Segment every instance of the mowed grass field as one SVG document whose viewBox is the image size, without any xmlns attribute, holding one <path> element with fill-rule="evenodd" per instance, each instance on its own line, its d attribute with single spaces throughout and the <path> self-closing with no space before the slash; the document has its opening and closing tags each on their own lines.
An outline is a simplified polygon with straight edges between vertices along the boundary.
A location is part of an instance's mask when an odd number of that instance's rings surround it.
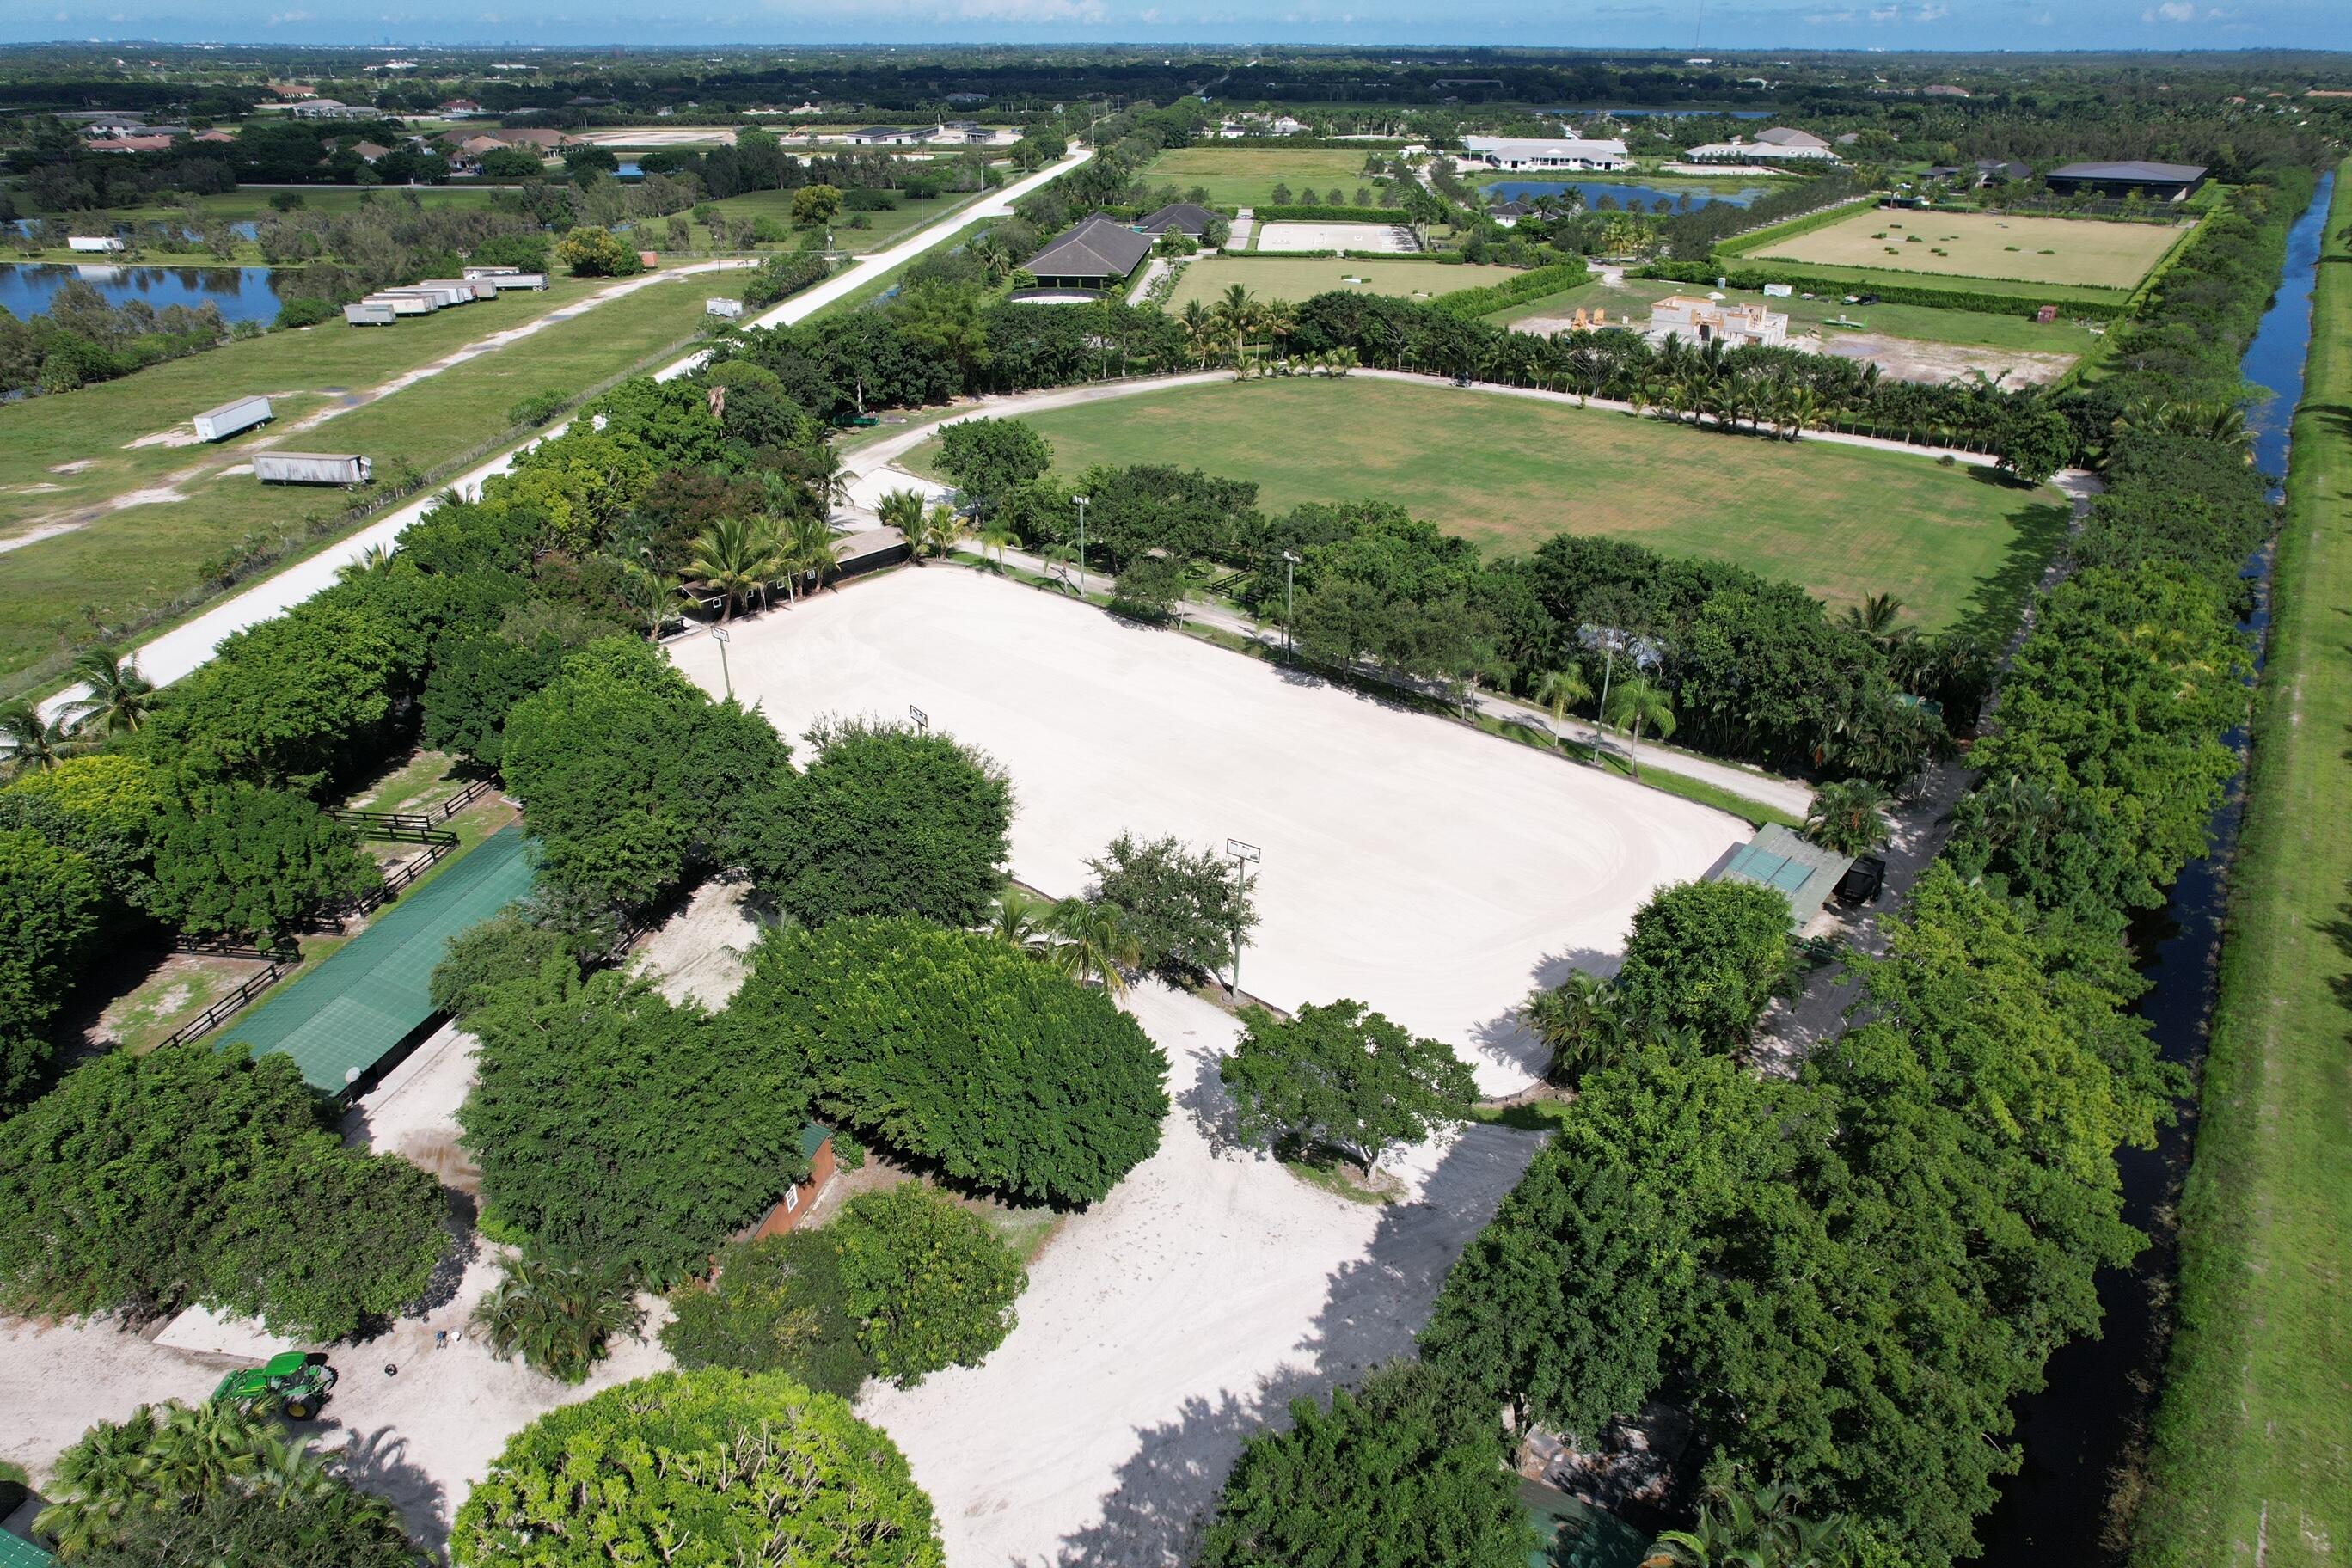
<svg viewBox="0 0 2352 1568">
<path fill-rule="evenodd" d="M 2244 823 L 2232 870 L 2217 1007 L 2202 1078 L 2199 1127 L 2183 1198 L 2178 1319 L 2132 1558 L 2138 1568 L 2202 1568 L 2212 1563 L 2305 1568 L 2339 1563 L 2352 1537 L 2352 1079 L 2347 1079 L 2346 1036 L 2352 1016 L 2352 926 L 2345 903 L 2352 875 L 2352 765 L 2343 748 L 2352 720 L 2352 655 L 2342 617 L 2352 598 L 2352 162 L 2339 167 L 2317 285 L 2305 396 L 2294 423 L 2268 659 L 2262 681 Z"/>
<path fill-rule="evenodd" d="M 1744 259 L 1769 260 L 2121 289 L 2133 289 L 2185 233 L 2179 226 L 1969 213 L 1959 214 L 1875 208 L 1745 254 Z"/>
<path fill-rule="evenodd" d="M 283 395 L 277 445 L 287 449 L 363 452 L 385 477 L 402 458 L 424 470 L 509 430 L 508 410 L 541 390 L 579 391 L 696 333 L 721 273 L 654 284 L 292 436 L 281 426 L 320 407 L 339 386 L 360 391 L 522 319 L 485 304 L 374 331 L 330 326 L 237 343 L 97 387 L 0 409 L 0 474 L 78 485 L 83 503 L 128 489 L 126 471 L 135 468 L 140 489 L 195 468 L 202 475 L 179 484 L 185 500 L 106 510 L 86 526 L 0 554 L 0 692 L 18 687 L 58 658 L 96 639 L 92 627 L 170 604 L 199 586 L 202 566 L 257 531 L 269 534 L 341 508 L 341 491 L 261 485 L 249 474 L 220 471 L 245 462 L 268 429 L 211 447 L 121 449 L 123 440 L 161 429 L 244 388 Z M 72 510 L 55 494 L 29 496 L 12 484 L 5 500 L 16 518 Z M 95 486 L 82 484 L 96 469 L 71 476 L 44 471 L 57 464 L 95 458 L 105 468 Z"/>
<path fill-rule="evenodd" d="M 2006 626 L 2064 527 L 2066 510 L 2052 490 L 2026 491 L 1972 467 L 1941 468 L 1927 458 L 1820 442 L 1785 443 L 1677 426 L 1663 421 L 1486 393 L 1354 377 L 1228 384 L 1110 400 L 1026 416 L 1054 444 L 1058 469 L 1074 473 L 1094 464 L 1165 463 L 1257 482 L 1263 510 L 1366 497 L 1391 500 L 1496 554 L 1525 552 L 1561 531 L 1626 538 L 1663 551 L 1717 558 L 1799 583 L 1832 604 L 1857 603 L 1874 592 L 1897 595 L 1921 626 L 1939 627 L 1979 613 Z M 927 445 L 909 456 L 919 469 L 936 447 Z"/>
<path fill-rule="evenodd" d="M 891 210 L 857 214 L 843 211 L 831 225 L 835 247 L 859 255 L 890 247 L 915 230 L 982 197 L 987 193 L 950 193 L 923 203 L 898 194 L 899 206 Z M 793 191 L 781 190 L 747 193 L 709 204 L 735 222 L 764 216 L 789 229 L 793 223 L 791 208 Z M 657 237 L 666 232 L 667 218 L 649 220 L 647 229 Z M 696 243 L 708 246 L 709 232 L 698 224 L 695 227 Z M 852 216 L 866 217 L 868 226 L 861 230 L 849 226 Z"/>
<path fill-rule="evenodd" d="M 1284 184 L 1294 195 L 1311 185 L 1321 201 L 1336 186 L 1351 204 L 1356 188 L 1372 183 L 1363 174 L 1366 153 L 1338 149 L 1234 148 L 1206 144 L 1167 150 L 1144 167 L 1139 177 L 1150 189 L 1171 183 L 1187 193 L 1196 185 L 1206 188 L 1211 205 L 1260 206 L 1273 203 L 1273 186 Z"/>
<path fill-rule="evenodd" d="M 1363 260 L 1333 258 L 1245 259 L 1213 257 L 1198 258 L 1185 266 L 1167 303 L 1171 310 L 1181 310 L 1188 301 L 1212 302 L 1237 282 L 1262 300 L 1302 300 L 1318 294 L 1339 289 L 1425 300 L 1463 289 L 1496 283 L 1517 275 L 1512 268 L 1451 264 L 1422 260 Z"/>
</svg>

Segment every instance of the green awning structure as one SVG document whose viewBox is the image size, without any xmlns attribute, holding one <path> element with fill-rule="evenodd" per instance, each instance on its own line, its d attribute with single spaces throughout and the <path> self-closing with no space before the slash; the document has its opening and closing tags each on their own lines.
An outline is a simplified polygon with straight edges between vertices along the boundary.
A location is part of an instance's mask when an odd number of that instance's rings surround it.
<svg viewBox="0 0 2352 1568">
<path fill-rule="evenodd" d="M 1773 823 L 1761 828 L 1748 844 L 1740 848 L 1713 879 L 1743 881 L 1778 890 L 1788 900 L 1791 912 L 1790 931 L 1799 932 L 1817 914 L 1852 862 L 1852 858 L 1813 844 L 1784 826 Z"/>
<path fill-rule="evenodd" d="M 52 1553 L 7 1531 L 0 1530 L 0 1568 L 49 1568 L 55 1560 Z"/>
<path fill-rule="evenodd" d="M 1613 1514 L 1586 1503 L 1541 1482 L 1522 1478 L 1518 1489 L 1519 1500 L 1543 1542 L 1528 1554 L 1528 1568 L 1636 1568 L 1646 1553 L 1650 1536 Z"/>
<path fill-rule="evenodd" d="M 256 1056 L 279 1050 L 292 1056 L 310 1085 L 332 1096 L 364 1077 L 435 1013 L 428 994 L 429 980 L 452 937 L 530 892 L 536 876 L 520 826 L 509 826 L 462 856 L 376 919 L 364 931 L 272 999 L 221 1031 L 219 1044 L 250 1043 Z"/>
</svg>

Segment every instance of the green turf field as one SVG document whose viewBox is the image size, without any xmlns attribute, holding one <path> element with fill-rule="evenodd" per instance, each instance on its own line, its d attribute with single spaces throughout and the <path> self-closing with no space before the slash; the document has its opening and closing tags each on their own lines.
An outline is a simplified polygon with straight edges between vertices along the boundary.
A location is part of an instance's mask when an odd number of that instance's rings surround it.
<svg viewBox="0 0 2352 1568">
<path fill-rule="evenodd" d="M 2345 1276 L 2352 1245 L 2352 1087 L 2344 1047 L 2352 998 L 2352 927 L 2345 902 L 2352 874 L 2352 767 L 2344 748 L 2352 720 L 2352 649 L 2345 639 L 2345 607 L 2352 596 L 2352 162 L 2339 167 L 2318 281 L 2305 397 L 2296 419 L 2244 826 L 2231 872 L 2227 927 L 2192 1163 L 2184 1192 L 2177 1321 L 2132 1558 L 2138 1568 L 2200 1568 L 2221 1563 L 2308 1568 L 2337 1563 L 2352 1533 L 2352 1319 Z"/>
<path fill-rule="evenodd" d="M 1780 443 L 1522 398 L 1357 377 L 1228 384 L 1110 400 L 1028 416 L 1055 445 L 1057 468 L 1074 472 L 1093 464 L 1171 463 L 1257 482 L 1264 510 L 1368 496 L 1394 501 L 1496 553 L 1527 551 L 1555 531 L 1578 531 L 1633 539 L 1657 549 L 1720 558 L 1795 581 L 1836 605 L 1891 592 L 1927 627 L 1980 614 L 2006 627 L 2065 525 L 2054 491 L 2025 492 L 1972 467 L 1942 468 L 1925 457 L 1816 442 Z M 932 447 L 909 455 L 920 468 Z"/>
<path fill-rule="evenodd" d="M 1516 269 L 1491 266 L 1455 265 L 1423 260 L 1366 260 L 1333 258 L 1240 259 L 1212 256 L 1191 261 L 1183 269 L 1167 303 L 1171 310 L 1181 310 L 1188 300 L 1213 301 L 1237 282 L 1263 300 L 1302 300 L 1320 293 L 1339 289 L 1422 299 L 1497 283 L 1517 275 Z"/>
<path fill-rule="evenodd" d="M 2130 289 L 2184 235 L 2179 226 L 2079 219 L 1871 208 L 1823 227 L 1793 236 L 1748 253 L 1746 259 L 1972 279 L 2011 279 L 2028 283 Z"/>
<path fill-rule="evenodd" d="M 2099 341 L 2084 327 L 2063 321 L 2045 325 L 2036 323 L 2021 304 L 2016 315 L 2007 316 L 1907 305 L 1845 306 L 1837 298 L 1772 298 L 1743 290 L 1732 292 L 1736 301 L 1762 303 L 1790 317 L 1793 336 L 1818 326 L 1827 334 L 1865 331 L 1902 338 L 1966 346 L 2081 355 Z M 1690 289 L 1690 285 L 1628 278 L 1621 288 L 1594 282 L 1518 304 L 1485 318 L 1501 326 L 1534 319 L 1571 316 L 1577 309 L 1605 310 L 1612 320 L 1629 311 L 1637 324 L 1645 324 L 1648 303 Z M 1860 321 L 1861 327 L 1831 326 L 1832 321 Z"/>
<path fill-rule="evenodd" d="M 899 195 L 900 205 L 892 210 L 856 214 L 844 210 L 830 226 L 836 248 L 861 255 L 890 247 L 917 229 L 979 199 L 987 193 L 950 193 L 921 203 Z M 790 229 L 793 190 L 750 192 L 709 204 L 736 222 L 764 216 Z M 696 244 L 708 246 L 708 230 L 697 226 Z M 852 217 L 864 217 L 869 226 L 863 229 L 850 227 Z M 660 234 L 667 220 L 652 220 L 653 232 Z"/>
<path fill-rule="evenodd" d="M 0 691 L 61 654 L 95 639 L 90 628 L 173 600 L 197 587 L 201 566 L 256 531 L 270 533 L 341 506 L 340 492 L 257 484 L 249 474 L 226 474 L 268 429 L 211 447 L 122 447 L 244 390 L 271 393 L 279 416 L 274 432 L 324 406 L 343 389 L 362 391 L 528 318 L 535 308 L 514 297 L 374 330 L 331 324 L 233 344 L 73 393 L 31 400 L 0 411 L 0 475 L 28 479 L 0 486 L 0 515 L 12 533 L 193 471 L 179 488 L 187 500 L 104 511 L 86 526 L 0 554 Z M 703 300 L 726 285 L 699 275 L 648 287 L 468 361 L 276 444 L 295 449 L 362 452 L 388 477 L 401 458 L 424 470 L 508 429 L 507 410 L 541 390 L 578 391 L 693 334 L 703 321 Z M 580 299 L 589 284 L 561 279 L 538 309 Z M 72 473 L 57 469 L 81 461 L 94 466 Z"/>
<path fill-rule="evenodd" d="M 1197 184 L 1207 189 L 1211 205 L 1263 206 L 1273 203 L 1273 186 L 1286 184 L 1294 195 L 1311 186 L 1322 202 L 1336 186 L 1351 205 L 1358 186 L 1370 187 L 1373 182 L 1363 174 L 1366 153 L 1341 149 L 1244 148 L 1201 144 L 1164 151 L 1141 171 L 1139 180 L 1151 190 L 1171 184 L 1186 193 Z"/>
</svg>

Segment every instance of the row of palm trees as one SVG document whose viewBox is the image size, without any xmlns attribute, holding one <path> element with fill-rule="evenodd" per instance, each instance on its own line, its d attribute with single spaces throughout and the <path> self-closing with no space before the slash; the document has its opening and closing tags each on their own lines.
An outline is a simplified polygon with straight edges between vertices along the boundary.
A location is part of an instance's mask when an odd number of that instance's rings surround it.
<svg viewBox="0 0 2352 1568">
<path fill-rule="evenodd" d="M 110 736 L 137 731 L 152 709 L 156 688 L 138 668 L 135 656 L 102 647 L 83 650 L 69 669 L 74 681 L 86 688 L 86 696 L 62 706 L 55 718 L 45 717 L 32 700 L 20 700 L 0 710 L 0 777 L 50 769 L 68 757 L 96 747 Z"/>
<path fill-rule="evenodd" d="M 1633 777 L 1639 778 L 1638 744 L 1645 727 L 1660 742 L 1671 738 L 1677 725 L 1668 694 L 1664 688 L 1639 673 L 1606 681 L 1606 694 L 1597 693 L 1580 662 L 1570 661 L 1564 667 L 1543 673 L 1535 684 L 1534 700 L 1548 711 L 1556 727 L 1563 721 L 1568 712 L 1601 696 L 1603 710 L 1598 721 L 1602 728 L 1624 731 L 1629 736 L 1628 763 Z"/>
<path fill-rule="evenodd" d="M 992 939 L 1037 958 L 1081 983 L 1099 982 L 1112 996 L 1124 995 L 1128 987 L 1127 972 L 1141 963 L 1140 949 L 1126 931 L 1120 911 L 1111 904 L 1076 897 L 1048 901 L 1008 885 L 992 907 L 986 931 Z"/>
<path fill-rule="evenodd" d="M 803 591 L 814 591 L 836 563 L 834 531 L 822 515 L 796 513 L 772 518 L 727 518 L 717 521 L 693 542 L 690 555 L 680 576 L 671 576 L 645 563 L 631 563 L 626 590 L 633 605 L 646 616 L 656 636 L 661 622 L 690 587 L 719 594 L 724 621 L 757 596 L 764 607 L 774 586 L 782 585 L 793 604 Z"/>
<path fill-rule="evenodd" d="M 1299 310 L 1296 301 L 1262 300 L 1236 282 L 1211 306 L 1197 300 L 1188 300 L 1177 317 L 1189 354 L 1199 369 L 1206 369 L 1213 361 L 1239 368 L 1247 363 L 1252 339 L 1260 337 L 1269 345 L 1272 359 L 1287 369 L 1340 376 L 1361 363 L 1355 350 L 1342 345 L 1325 353 L 1293 356 L 1286 353 L 1288 342 L 1298 331 Z"/>
<path fill-rule="evenodd" d="M 1001 569 L 1004 552 L 1019 542 L 1016 533 L 1005 524 L 987 518 L 968 519 L 946 502 L 929 500 L 919 490 L 900 489 L 887 493 L 877 506 L 877 516 L 884 524 L 896 528 L 906 537 L 916 562 L 946 557 L 967 536 L 977 538 L 985 554 L 992 556 Z"/>
</svg>

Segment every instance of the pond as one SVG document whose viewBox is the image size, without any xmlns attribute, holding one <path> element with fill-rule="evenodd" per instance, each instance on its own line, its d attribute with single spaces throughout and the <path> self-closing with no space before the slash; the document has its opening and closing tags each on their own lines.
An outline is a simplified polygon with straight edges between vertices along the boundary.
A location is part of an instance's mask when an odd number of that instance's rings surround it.
<svg viewBox="0 0 2352 1568">
<path fill-rule="evenodd" d="M 272 287 L 273 268 L 259 267 L 0 263 L 0 304 L 20 319 L 47 311 L 50 300 L 68 282 L 78 279 L 90 285 L 111 305 L 141 299 L 158 310 L 171 305 L 195 307 L 211 302 L 229 322 L 274 321 L 281 305 Z"/>
<path fill-rule="evenodd" d="M 2188 1162 L 2196 1127 L 2193 1100 L 2152 1150 L 2119 1151 L 2124 1220 L 2151 1235 L 2151 1245 L 2128 1269 L 2105 1269 L 2097 1276 L 2103 1337 L 2074 1341 L 2051 1357 L 2045 1390 L 2016 1406 L 2024 1464 L 1980 1525 L 1981 1563 L 2002 1568 L 2063 1563 L 2092 1568 L 2122 1561 L 2105 1542 L 2105 1500 L 2117 1468 L 2131 1458 L 2132 1437 L 2162 1391 L 2163 1347 L 2150 1298 L 2168 1290 L 2178 1265 L 2175 1238 L 2163 1212 Z M 2166 908 L 2136 921 L 2131 938 L 2148 990 L 2135 1006 L 2166 1059 L 2193 1065 L 2203 1050 L 2223 932 L 2228 865 L 2242 814 L 2242 773 L 2208 826 L 2211 854 L 2188 865 L 2170 890 Z M 2241 364 L 2244 378 L 2275 395 L 2250 410 L 2257 461 L 2267 474 L 2287 470 L 2291 418 L 2301 395 L 2312 327 L 2312 290 L 2335 177 L 2323 177 L 2312 205 L 2293 227 L 2277 293 Z M 2255 607 L 2243 627 L 2260 642 L 2267 631 L 2270 550 L 2266 545 L 2243 570 L 2256 587 Z M 2242 729 L 2228 738 L 2242 761 L 2247 738 Z"/>
<path fill-rule="evenodd" d="M 1717 202 L 1744 207 L 1766 193 L 1767 187 L 1750 186 L 1730 191 L 1713 191 L 1690 187 L 1669 189 L 1646 184 L 1592 179 L 1514 180 L 1494 182 L 1486 186 L 1496 200 L 1530 200 L 1542 195 L 1562 195 L 1572 190 L 1581 195 L 1587 209 L 1598 209 L 1604 196 L 1618 209 L 1657 210 L 1657 204 L 1663 200 L 1672 211 L 1694 210 Z"/>
</svg>

